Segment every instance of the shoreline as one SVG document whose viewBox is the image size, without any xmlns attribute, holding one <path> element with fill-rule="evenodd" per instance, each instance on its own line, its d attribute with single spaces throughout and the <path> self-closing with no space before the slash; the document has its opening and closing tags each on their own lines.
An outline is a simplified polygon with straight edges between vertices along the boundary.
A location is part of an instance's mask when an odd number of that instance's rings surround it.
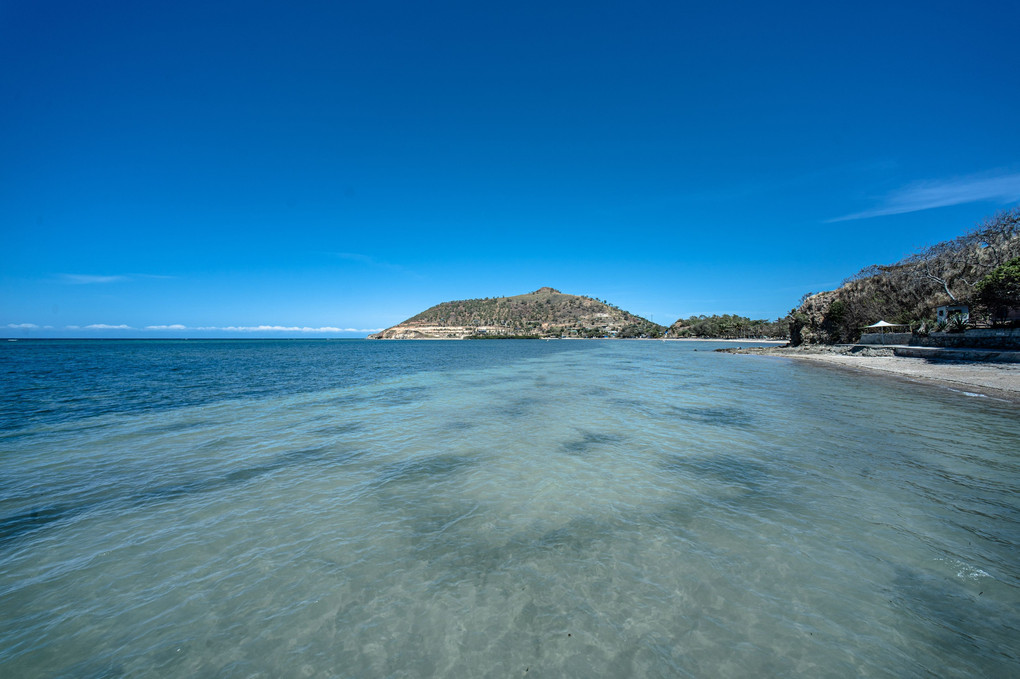
<svg viewBox="0 0 1020 679">
<path fill-rule="evenodd" d="M 688 337 L 680 338 L 657 338 L 663 341 L 676 342 L 716 342 L 729 343 L 752 344 L 764 344 L 780 346 L 784 346 L 788 344 L 789 340 L 764 339 L 738 338 L 710 338 Z"/>
<path fill-rule="evenodd" d="M 416 337 L 386 338 L 369 336 L 361 339 L 396 341 L 428 341 L 437 340 L 442 341 L 457 340 L 494 341 L 517 340 L 540 340 L 587 341 L 594 340 L 631 341 L 697 342 L 711 342 L 783 346 L 788 344 L 789 340 L 759 339 L 709 338 L 677 338 L 629 337 L 625 338 L 611 337 L 545 337 L 541 336 L 524 338 L 516 337 L 503 337 L 497 336 L 481 338 L 475 337 Z"/>
<path fill-rule="evenodd" d="M 783 346 L 740 349 L 722 349 L 723 352 L 787 358 L 811 362 L 846 371 L 886 376 L 915 383 L 941 387 L 967 395 L 978 395 L 1020 406 L 1020 364 L 971 361 L 939 361 L 920 358 L 885 355 L 878 351 L 850 355 L 845 348 L 824 346 L 798 347 Z"/>
</svg>

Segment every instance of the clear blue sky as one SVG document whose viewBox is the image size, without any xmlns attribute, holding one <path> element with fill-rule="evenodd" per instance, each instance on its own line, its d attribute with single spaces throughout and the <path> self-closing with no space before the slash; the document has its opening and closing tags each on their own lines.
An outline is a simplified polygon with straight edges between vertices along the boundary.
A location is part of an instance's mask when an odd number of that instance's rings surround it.
<svg viewBox="0 0 1020 679">
<path fill-rule="evenodd" d="M 0 1 L 0 333 L 10 336 L 323 336 L 388 327 L 442 300 L 520 294 L 544 286 L 600 298 L 664 324 L 692 314 L 732 313 L 772 318 L 785 314 L 805 292 L 832 288 L 865 265 L 896 261 L 921 246 L 956 236 L 999 209 L 1020 202 L 1020 2 L 1002 2 L 373 2 Z"/>
</svg>

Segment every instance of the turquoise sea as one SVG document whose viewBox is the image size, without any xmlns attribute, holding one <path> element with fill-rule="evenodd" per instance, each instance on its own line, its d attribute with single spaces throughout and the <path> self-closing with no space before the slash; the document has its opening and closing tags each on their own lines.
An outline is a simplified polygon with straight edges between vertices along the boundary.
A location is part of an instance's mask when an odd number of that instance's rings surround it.
<svg viewBox="0 0 1020 679">
<path fill-rule="evenodd" d="M 712 353 L 712 343 L 634 341 L 373 342 L 369 341 L 21 341 L 0 344 L 0 677 L 1020 677 L 1020 413 L 1016 406 L 951 390 L 773 358 Z"/>
</svg>

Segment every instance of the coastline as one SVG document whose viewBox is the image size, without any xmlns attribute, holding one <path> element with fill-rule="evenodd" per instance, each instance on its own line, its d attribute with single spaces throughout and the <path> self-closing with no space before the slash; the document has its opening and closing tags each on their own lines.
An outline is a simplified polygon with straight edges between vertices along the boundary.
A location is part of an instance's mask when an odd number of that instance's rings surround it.
<svg viewBox="0 0 1020 679">
<path fill-rule="evenodd" d="M 717 338 L 702 338 L 692 337 L 676 338 L 630 337 L 626 338 L 608 337 L 594 337 L 590 338 L 576 337 L 547 337 L 540 336 L 525 338 L 529 340 L 598 341 L 602 340 L 621 341 L 642 341 L 731 343 L 740 344 L 771 345 L 778 347 L 788 344 L 788 340 L 753 339 Z M 362 339 L 383 340 L 416 341 L 426 341 L 437 340 L 441 341 L 456 340 L 477 340 L 481 338 L 471 337 L 394 337 L 384 338 L 369 335 Z M 484 341 L 494 341 L 516 339 L 523 338 L 505 337 L 486 337 Z"/>
<path fill-rule="evenodd" d="M 788 344 L 789 340 L 764 339 L 742 338 L 723 338 L 701 337 L 688 337 L 674 338 L 657 338 L 661 340 L 672 342 L 716 342 L 727 343 L 750 344 L 764 344 L 782 346 Z"/>
<path fill-rule="evenodd" d="M 851 354 L 844 348 L 824 346 L 798 347 L 783 346 L 739 349 L 722 349 L 723 352 L 788 358 L 818 363 L 841 370 L 885 375 L 916 383 L 937 386 L 970 395 L 978 395 L 1020 405 L 1020 363 L 995 363 L 975 361 L 942 361 L 890 355 L 874 350 Z"/>
</svg>

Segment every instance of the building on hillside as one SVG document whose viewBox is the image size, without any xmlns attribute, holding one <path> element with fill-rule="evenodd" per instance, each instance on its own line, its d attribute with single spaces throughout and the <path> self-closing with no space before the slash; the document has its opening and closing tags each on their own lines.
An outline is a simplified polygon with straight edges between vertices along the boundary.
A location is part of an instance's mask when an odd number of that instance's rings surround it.
<svg viewBox="0 0 1020 679">
<path fill-rule="evenodd" d="M 936 312 L 936 322 L 947 322 L 954 316 L 959 315 L 965 320 L 969 319 L 969 305 L 956 304 L 958 305 L 945 305 L 937 307 Z"/>
</svg>

